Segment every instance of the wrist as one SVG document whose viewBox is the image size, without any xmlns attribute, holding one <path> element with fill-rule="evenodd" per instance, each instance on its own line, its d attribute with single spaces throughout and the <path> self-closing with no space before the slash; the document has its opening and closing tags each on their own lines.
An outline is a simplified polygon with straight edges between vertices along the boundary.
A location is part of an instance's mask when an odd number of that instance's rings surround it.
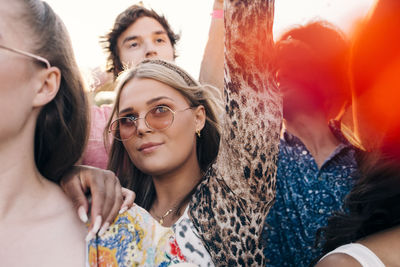
<svg viewBox="0 0 400 267">
<path fill-rule="evenodd" d="M 224 14 L 224 10 L 222 9 L 214 9 L 211 14 L 212 18 L 219 19 L 223 19 Z"/>
</svg>

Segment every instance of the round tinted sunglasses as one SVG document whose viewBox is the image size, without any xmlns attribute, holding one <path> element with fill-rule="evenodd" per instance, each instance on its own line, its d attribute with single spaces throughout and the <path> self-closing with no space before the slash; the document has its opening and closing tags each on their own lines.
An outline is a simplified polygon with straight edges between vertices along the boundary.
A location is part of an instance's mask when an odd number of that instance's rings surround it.
<svg viewBox="0 0 400 267">
<path fill-rule="evenodd" d="M 156 106 L 149 110 L 143 118 L 137 117 L 133 115 L 122 117 L 116 119 L 110 124 L 108 132 L 117 140 L 121 141 L 125 141 L 129 139 L 136 133 L 137 129 L 137 124 L 139 119 L 144 119 L 146 126 L 151 129 L 159 131 L 164 130 L 168 128 L 172 125 L 176 112 L 182 112 L 193 108 L 189 107 L 179 111 L 175 111 L 170 108 L 166 106 Z"/>
</svg>

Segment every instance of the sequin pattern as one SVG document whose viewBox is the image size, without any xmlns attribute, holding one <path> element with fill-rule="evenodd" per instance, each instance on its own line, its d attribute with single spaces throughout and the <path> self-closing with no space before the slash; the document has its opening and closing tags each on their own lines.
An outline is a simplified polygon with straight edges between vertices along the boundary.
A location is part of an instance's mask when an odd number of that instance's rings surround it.
<svg viewBox="0 0 400 267">
<path fill-rule="evenodd" d="M 268 215 L 264 229 L 263 236 L 267 243 L 264 253 L 269 261 L 268 266 L 308 266 L 310 262 L 319 255 L 320 251 L 314 248 L 314 242 L 317 229 L 326 225 L 328 217 L 336 210 L 340 210 L 345 196 L 350 190 L 357 176 L 357 164 L 355 158 L 356 149 L 345 140 L 336 127 L 331 128 L 336 136 L 342 142 L 319 169 L 314 159 L 302 142 L 296 137 L 285 131 L 280 143 L 277 177 L 276 200 Z M 330 124 L 335 127 L 335 122 Z"/>
</svg>

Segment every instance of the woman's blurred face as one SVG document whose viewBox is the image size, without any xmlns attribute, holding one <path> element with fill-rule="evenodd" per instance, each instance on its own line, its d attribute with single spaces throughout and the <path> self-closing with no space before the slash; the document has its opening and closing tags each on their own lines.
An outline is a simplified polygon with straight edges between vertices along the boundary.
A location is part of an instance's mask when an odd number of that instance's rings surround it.
<svg viewBox="0 0 400 267">
<path fill-rule="evenodd" d="M 35 71 L 39 67 L 32 58 L 16 53 L 0 47 L 0 136 L 2 142 L 4 139 L 17 134 L 24 125 L 28 117 L 32 110 L 32 100 L 34 96 L 34 92 L 33 88 L 38 85 L 38 79 L 35 79 Z M 27 33 L 27 27 L 23 25 L 19 18 L 21 7 L 18 1 L 14 1 L 0 0 L 0 45 L 8 47 L 31 52 L 32 43 L 31 35 Z"/>
<path fill-rule="evenodd" d="M 131 66 L 135 66 L 143 60 L 146 59 L 161 59 L 169 61 L 174 61 L 174 49 L 168 37 L 167 33 L 163 27 L 156 19 L 148 17 L 141 17 L 128 27 L 118 38 L 117 43 L 120 61 L 124 65 Z"/>
<path fill-rule="evenodd" d="M 118 117 L 128 117 L 132 116 L 138 118 L 133 136 L 128 140 L 123 142 L 132 162 L 143 172 L 150 175 L 162 175 L 173 172 L 179 168 L 186 166 L 191 168 L 198 163 L 196 153 L 196 139 L 195 134 L 198 123 L 196 115 L 199 112 L 204 112 L 204 107 L 191 108 L 188 102 L 177 90 L 163 83 L 150 79 L 142 79 L 134 78 L 126 84 L 120 96 L 119 112 Z M 145 122 L 144 118 L 149 110 L 155 110 L 156 114 L 169 111 L 166 107 L 175 112 L 172 124 L 164 130 L 158 130 L 150 128 Z"/>
</svg>

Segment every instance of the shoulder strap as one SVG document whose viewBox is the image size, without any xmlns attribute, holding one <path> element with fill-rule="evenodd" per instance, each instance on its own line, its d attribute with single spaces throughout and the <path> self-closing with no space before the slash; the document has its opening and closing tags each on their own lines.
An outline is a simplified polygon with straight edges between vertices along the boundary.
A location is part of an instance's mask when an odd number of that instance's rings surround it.
<svg viewBox="0 0 400 267">
<path fill-rule="evenodd" d="M 352 244 L 347 244 L 339 247 L 325 255 L 325 256 L 321 258 L 321 260 L 329 255 L 338 253 L 342 253 L 348 255 L 352 257 L 356 260 L 364 267 L 385 267 L 385 266 L 381 260 L 377 257 L 375 253 L 365 246 L 361 244 L 357 243 L 350 243 Z"/>
</svg>

